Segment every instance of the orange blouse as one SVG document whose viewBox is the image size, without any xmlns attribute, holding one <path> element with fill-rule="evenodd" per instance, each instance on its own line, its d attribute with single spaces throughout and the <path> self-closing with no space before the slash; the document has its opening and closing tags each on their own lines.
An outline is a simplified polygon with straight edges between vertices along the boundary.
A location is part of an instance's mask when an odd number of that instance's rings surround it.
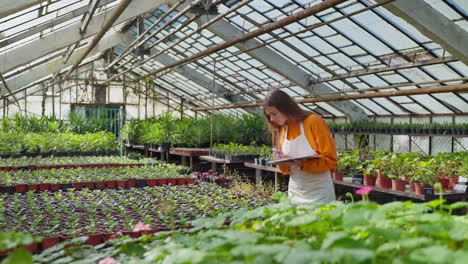
<svg viewBox="0 0 468 264">
<path fill-rule="evenodd" d="M 307 139 L 312 148 L 321 156 L 321 158 L 305 160 L 301 170 L 303 170 L 312 173 L 323 173 L 327 171 L 334 170 L 337 168 L 337 155 L 335 142 L 329 129 L 325 121 L 317 115 L 311 114 L 303 120 L 304 131 Z M 288 125 L 288 130 L 287 139 L 292 140 L 301 134 L 300 129 L 300 123 L 295 122 Z M 280 128 L 279 139 L 279 146 L 281 150 L 285 137 L 286 127 Z M 290 166 L 278 166 L 282 173 L 283 174 L 290 174 Z"/>
</svg>

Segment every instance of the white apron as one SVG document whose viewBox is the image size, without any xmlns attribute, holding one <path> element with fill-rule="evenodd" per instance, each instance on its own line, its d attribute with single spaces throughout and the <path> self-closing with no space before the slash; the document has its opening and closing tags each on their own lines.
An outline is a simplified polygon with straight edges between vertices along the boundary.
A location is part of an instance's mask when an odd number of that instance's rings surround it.
<svg viewBox="0 0 468 264">
<path fill-rule="evenodd" d="M 331 175 L 330 171 L 315 174 L 303 171 L 297 166 L 292 166 L 291 169 L 290 178 L 288 188 L 288 196 L 293 204 L 302 205 L 309 203 L 316 202 L 328 203 L 336 199 Z M 299 157 L 311 155 L 318 155 L 309 143 L 305 135 L 303 124 L 301 121 L 300 126 L 300 130 L 301 134 L 293 140 L 287 140 L 287 136 L 288 130 L 286 130 L 285 137 L 281 151 L 289 157 Z"/>
</svg>

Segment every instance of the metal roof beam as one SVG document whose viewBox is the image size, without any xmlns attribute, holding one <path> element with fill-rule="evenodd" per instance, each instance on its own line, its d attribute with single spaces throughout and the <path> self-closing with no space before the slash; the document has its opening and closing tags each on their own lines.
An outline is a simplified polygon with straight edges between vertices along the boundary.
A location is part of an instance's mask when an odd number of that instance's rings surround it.
<svg viewBox="0 0 468 264">
<path fill-rule="evenodd" d="M 89 8 L 87 5 L 83 7 L 79 8 L 72 11 L 56 18 L 57 19 L 50 20 L 23 31 L 9 38 L 4 40 L 0 40 L 0 48 L 4 47 L 20 40 L 26 38 L 43 31 L 68 21 L 78 16 L 80 16 L 88 12 Z M 104 1 L 106 2 L 99 2 L 98 7 L 103 6 L 113 2 Z"/>
<path fill-rule="evenodd" d="M 48 1 L 46 0 L 14 0 L 16 1 L 9 0 L 5 0 L 1 2 L 0 19 L 20 11 L 27 8 L 40 4 L 41 2 Z"/>
<path fill-rule="evenodd" d="M 0 55 L 0 61 L 3 61 L 0 65 L 0 72 L 4 73 L 22 65 L 26 64 L 53 52 L 70 45 L 83 39 L 94 35 L 100 31 L 101 27 L 111 16 L 117 8 L 116 6 L 94 16 L 89 25 L 85 34 L 81 35 L 80 32 L 81 22 L 79 22 L 38 39 L 7 52 Z M 164 0 L 149 1 L 145 0 L 133 0 L 128 7 L 119 17 L 114 24 L 116 25 L 152 10 L 168 2 Z"/>
<path fill-rule="evenodd" d="M 173 68 L 174 71 L 178 73 L 191 80 L 197 84 L 209 90 L 211 90 L 213 86 L 213 80 L 198 72 L 186 65 Z M 228 96 L 230 97 L 225 96 L 225 93 L 233 92 L 229 89 L 228 89 L 216 82 L 214 89 L 214 93 L 224 99 L 234 103 L 239 102 L 243 102 L 246 100 L 241 96 Z M 177 61 L 168 55 L 163 53 L 163 54 L 159 55 L 156 60 L 160 63 L 164 65 L 169 65 L 174 63 Z M 153 48 L 150 53 L 154 54 L 159 53 L 157 49 Z M 254 113 L 259 113 L 254 109 L 248 109 L 249 112 Z"/>
<path fill-rule="evenodd" d="M 417 61 L 408 63 L 404 63 L 392 66 L 388 66 L 370 69 L 359 71 L 352 71 L 347 73 L 335 75 L 336 76 L 317 79 L 316 82 L 325 82 L 344 79 L 349 78 L 374 74 L 392 71 L 396 71 L 406 69 L 437 64 L 439 64 L 458 61 L 458 59 L 452 56 L 448 56 L 450 57 L 430 59 L 422 61 Z"/>
<path fill-rule="evenodd" d="M 28 97 L 29 96 L 41 91 L 45 89 L 49 89 L 50 85 L 44 85 L 44 81 L 43 79 L 42 84 L 38 83 L 34 86 L 27 87 L 18 89 L 19 90 L 14 91 L 12 95 L 9 97 L 13 97 L 18 100 L 22 100 Z M 0 99 L 0 109 L 11 104 L 12 102 L 10 99 L 5 105 Z M 87 65 L 83 66 L 89 68 L 79 73 L 82 73 L 90 70 L 92 67 L 91 67 Z M 54 82 L 56 83 L 52 83 L 52 85 L 54 85 L 61 82 Z M 85 63 L 89 65 L 90 62 Z M 63 90 L 65 89 L 60 89 Z"/>
<path fill-rule="evenodd" d="M 92 0 L 90 4 L 89 5 L 89 10 L 83 16 L 82 21 L 81 19 L 80 33 L 83 34 L 85 33 L 91 20 L 98 6 L 100 0 Z"/>
<path fill-rule="evenodd" d="M 267 47 L 262 47 L 246 52 L 251 56 L 264 64 L 268 67 L 272 69 L 313 94 L 318 95 L 325 93 L 336 92 L 326 84 L 320 83 L 314 83 L 314 81 L 309 74 L 298 67 Z M 243 34 L 239 29 L 224 20 L 221 20 L 207 28 L 216 35 L 225 40 L 234 39 Z M 367 119 L 367 115 L 362 109 L 352 102 L 327 102 L 333 107 L 344 113 L 347 116 L 354 121 L 361 121 Z M 256 47 L 262 44 L 253 38 L 244 42 L 234 45 L 241 50 L 246 50 L 252 47 Z M 202 24 L 209 20 L 211 17 L 203 16 L 197 20 Z"/>
<path fill-rule="evenodd" d="M 416 95 L 427 94 L 457 92 L 464 92 L 468 91 L 468 84 L 456 84 L 458 85 L 441 86 L 437 87 L 421 88 L 402 90 L 387 92 L 380 92 L 360 94 L 345 95 L 341 95 L 329 97 L 309 98 L 296 100 L 297 103 L 303 103 L 322 102 L 343 100 L 364 99 L 373 98 L 377 98 L 397 96 L 403 96 Z M 254 107 L 261 106 L 263 102 L 246 102 L 236 105 L 220 105 L 212 107 L 203 107 L 190 109 L 193 111 L 198 111 L 217 110 L 221 109 L 242 108 Z"/>
<path fill-rule="evenodd" d="M 181 96 L 171 90 L 161 86 L 161 85 L 155 83 L 155 86 L 157 86 L 157 88 L 162 90 L 178 98 Z M 128 68 L 131 70 L 127 73 L 125 74 L 131 74 L 135 76 L 134 80 L 135 79 L 137 78 L 141 75 L 133 71 L 134 69 L 128 67 L 125 63 L 121 69 L 116 71 L 122 71 Z M 171 107 L 171 106 L 166 103 L 165 103 L 161 101 L 157 101 L 164 105 L 170 107 Z M 188 104 L 195 106 L 199 106 L 197 104 L 189 102 Z M 175 98 L 169 98 L 169 100 L 171 100 L 177 103 L 174 99 Z M 156 92 L 154 88 L 152 90 Z M 177 109 L 172 107 L 173 109 L 179 110 Z M 170 84 L 173 86 L 174 86 L 174 84 Z M 142 81 L 138 81 L 136 82 L 140 82 Z M 135 91 L 135 88 L 131 88 L 134 89 Z M 127 87 L 130 88 L 132 87 Z"/>
<path fill-rule="evenodd" d="M 445 16 L 438 10 L 434 9 L 431 5 L 422 0 L 414 0 L 410 1 L 402 0 L 398 0 L 387 5 L 384 7 L 395 15 L 401 18 L 413 26 L 425 35 L 443 47 L 449 52 L 463 62 L 468 65 L 468 35 L 466 31 Z M 381 2 L 383 0 L 377 0 L 377 2 Z"/>
<path fill-rule="evenodd" d="M 7 80 L 7 83 L 13 92 L 33 82 L 41 79 L 53 73 L 58 72 L 65 68 L 69 67 L 73 65 L 77 62 L 79 57 L 85 52 L 87 46 L 78 49 L 71 55 L 69 60 L 65 63 L 66 58 L 60 57 L 42 64 L 34 68 Z M 121 43 L 130 43 L 134 38 L 129 35 L 125 33 L 116 32 L 110 35 L 103 38 L 88 56 L 93 56 L 101 52 L 111 48 Z M 4 95 L 5 93 L 3 90 L 0 95 Z"/>
</svg>

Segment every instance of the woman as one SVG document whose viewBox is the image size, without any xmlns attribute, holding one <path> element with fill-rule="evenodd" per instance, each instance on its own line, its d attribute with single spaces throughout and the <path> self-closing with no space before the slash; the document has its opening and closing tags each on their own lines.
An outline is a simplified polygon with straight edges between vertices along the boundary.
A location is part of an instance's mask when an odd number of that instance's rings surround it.
<svg viewBox="0 0 468 264">
<path fill-rule="evenodd" d="M 288 195 L 293 204 L 301 205 L 313 202 L 322 202 L 327 203 L 335 200 L 335 194 L 330 171 L 337 168 L 337 159 L 336 146 L 334 140 L 326 123 L 322 118 L 308 111 L 303 110 L 299 106 L 289 95 L 282 91 L 278 90 L 274 90 L 269 93 L 265 99 L 263 107 L 264 114 L 270 126 L 279 129 L 279 134 L 277 146 L 280 149 L 274 153 L 274 158 L 277 159 L 283 157 L 300 157 L 319 154 L 320 158 L 316 158 L 279 163 L 278 166 L 283 174 L 290 174 L 290 178 L 288 188 Z"/>
</svg>

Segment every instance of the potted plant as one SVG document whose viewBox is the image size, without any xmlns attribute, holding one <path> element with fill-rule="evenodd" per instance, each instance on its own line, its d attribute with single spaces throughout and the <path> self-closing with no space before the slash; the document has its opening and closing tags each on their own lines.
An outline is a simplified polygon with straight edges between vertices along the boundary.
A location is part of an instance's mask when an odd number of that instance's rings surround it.
<svg viewBox="0 0 468 264">
<path fill-rule="evenodd" d="M 338 181 L 343 181 L 344 175 L 344 171 L 345 167 L 343 166 L 344 164 L 340 162 L 341 157 L 338 161 L 337 168 L 338 169 L 334 170 L 331 171 L 332 179 Z"/>
<path fill-rule="evenodd" d="M 364 174 L 363 184 L 367 186 L 375 186 L 376 181 L 377 177 L 376 176 L 376 170 L 377 172 L 376 164 L 372 161 L 374 160 L 366 160 L 363 165 L 363 176 Z"/>
<path fill-rule="evenodd" d="M 262 145 L 259 150 L 259 157 L 257 158 L 259 161 L 259 165 L 261 165 L 265 166 L 269 165 L 268 160 L 269 162 L 272 158 L 272 146 Z"/>
<path fill-rule="evenodd" d="M 186 137 L 187 138 L 186 142 L 196 147 L 205 147 L 204 143 L 206 143 L 209 138 L 209 124 L 206 119 L 196 119 L 190 126 L 188 129 Z"/>
<path fill-rule="evenodd" d="M 171 114 L 167 112 L 159 117 L 158 122 L 159 128 L 161 132 L 161 136 L 162 141 L 160 147 L 161 151 L 169 151 L 171 145 L 171 141 L 172 137 L 171 133 L 173 133 L 174 125 L 174 120 Z"/>
<path fill-rule="evenodd" d="M 419 162 L 416 168 L 416 170 L 413 177 L 415 182 L 415 192 L 418 194 L 424 195 L 424 188 L 426 188 L 432 186 L 437 180 L 437 173 L 434 166 L 434 160 L 432 159 L 433 160 Z"/>
<path fill-rule="evenodd" d="M 459 177 L 463 177 L 465 180 L 465 184 L 468 184 L 466 181 L 468 180 L 468 156 L 464 158 L 463 161 L 458 170 L 458 173 Z M 455 184 L 458 184 L 458 180 L 457 183 Z M 455 187 L 454 185 L 453 187 Z"/>
<path fill-rule="evenodd" d="M 444 189 L 453 188 L 458 183 L 459 173 L 459 169 L 463 166 L 464 162 L 463 161 L 468 157 L 467 152 L 460 152 L 458 153 L 440 153 L 433 159 L 436 159 L 438 164 L 439 172 L 439 181 Z"/>
<path fill-rule="evenodd" d="M 406 185 L 406 181 L 401 179 L 402 171 L 404 171 L 405 161 L 400 157 L 402 156 L 398 155 L 395 154 L 391 156 L 390 160 L 388 160 L 388 164 L 385 171 L 388 178 L 390 178 L 392 183 L 392 190 L 397 191 L 405 191 Z"/>
<path fill-rule="evenodd" d="M 341 167 L 345 169 L 348 173 L 352 175 L 352 182 L 355 183 L 359 184 L 363 184 L 363 165 L 361 161 L 360 160 L 360 152 L 359 150 L 355 150 L 351 153 L 343 153 L 341 158 L 339 159 L 339 163 Z"/>
</svg>

